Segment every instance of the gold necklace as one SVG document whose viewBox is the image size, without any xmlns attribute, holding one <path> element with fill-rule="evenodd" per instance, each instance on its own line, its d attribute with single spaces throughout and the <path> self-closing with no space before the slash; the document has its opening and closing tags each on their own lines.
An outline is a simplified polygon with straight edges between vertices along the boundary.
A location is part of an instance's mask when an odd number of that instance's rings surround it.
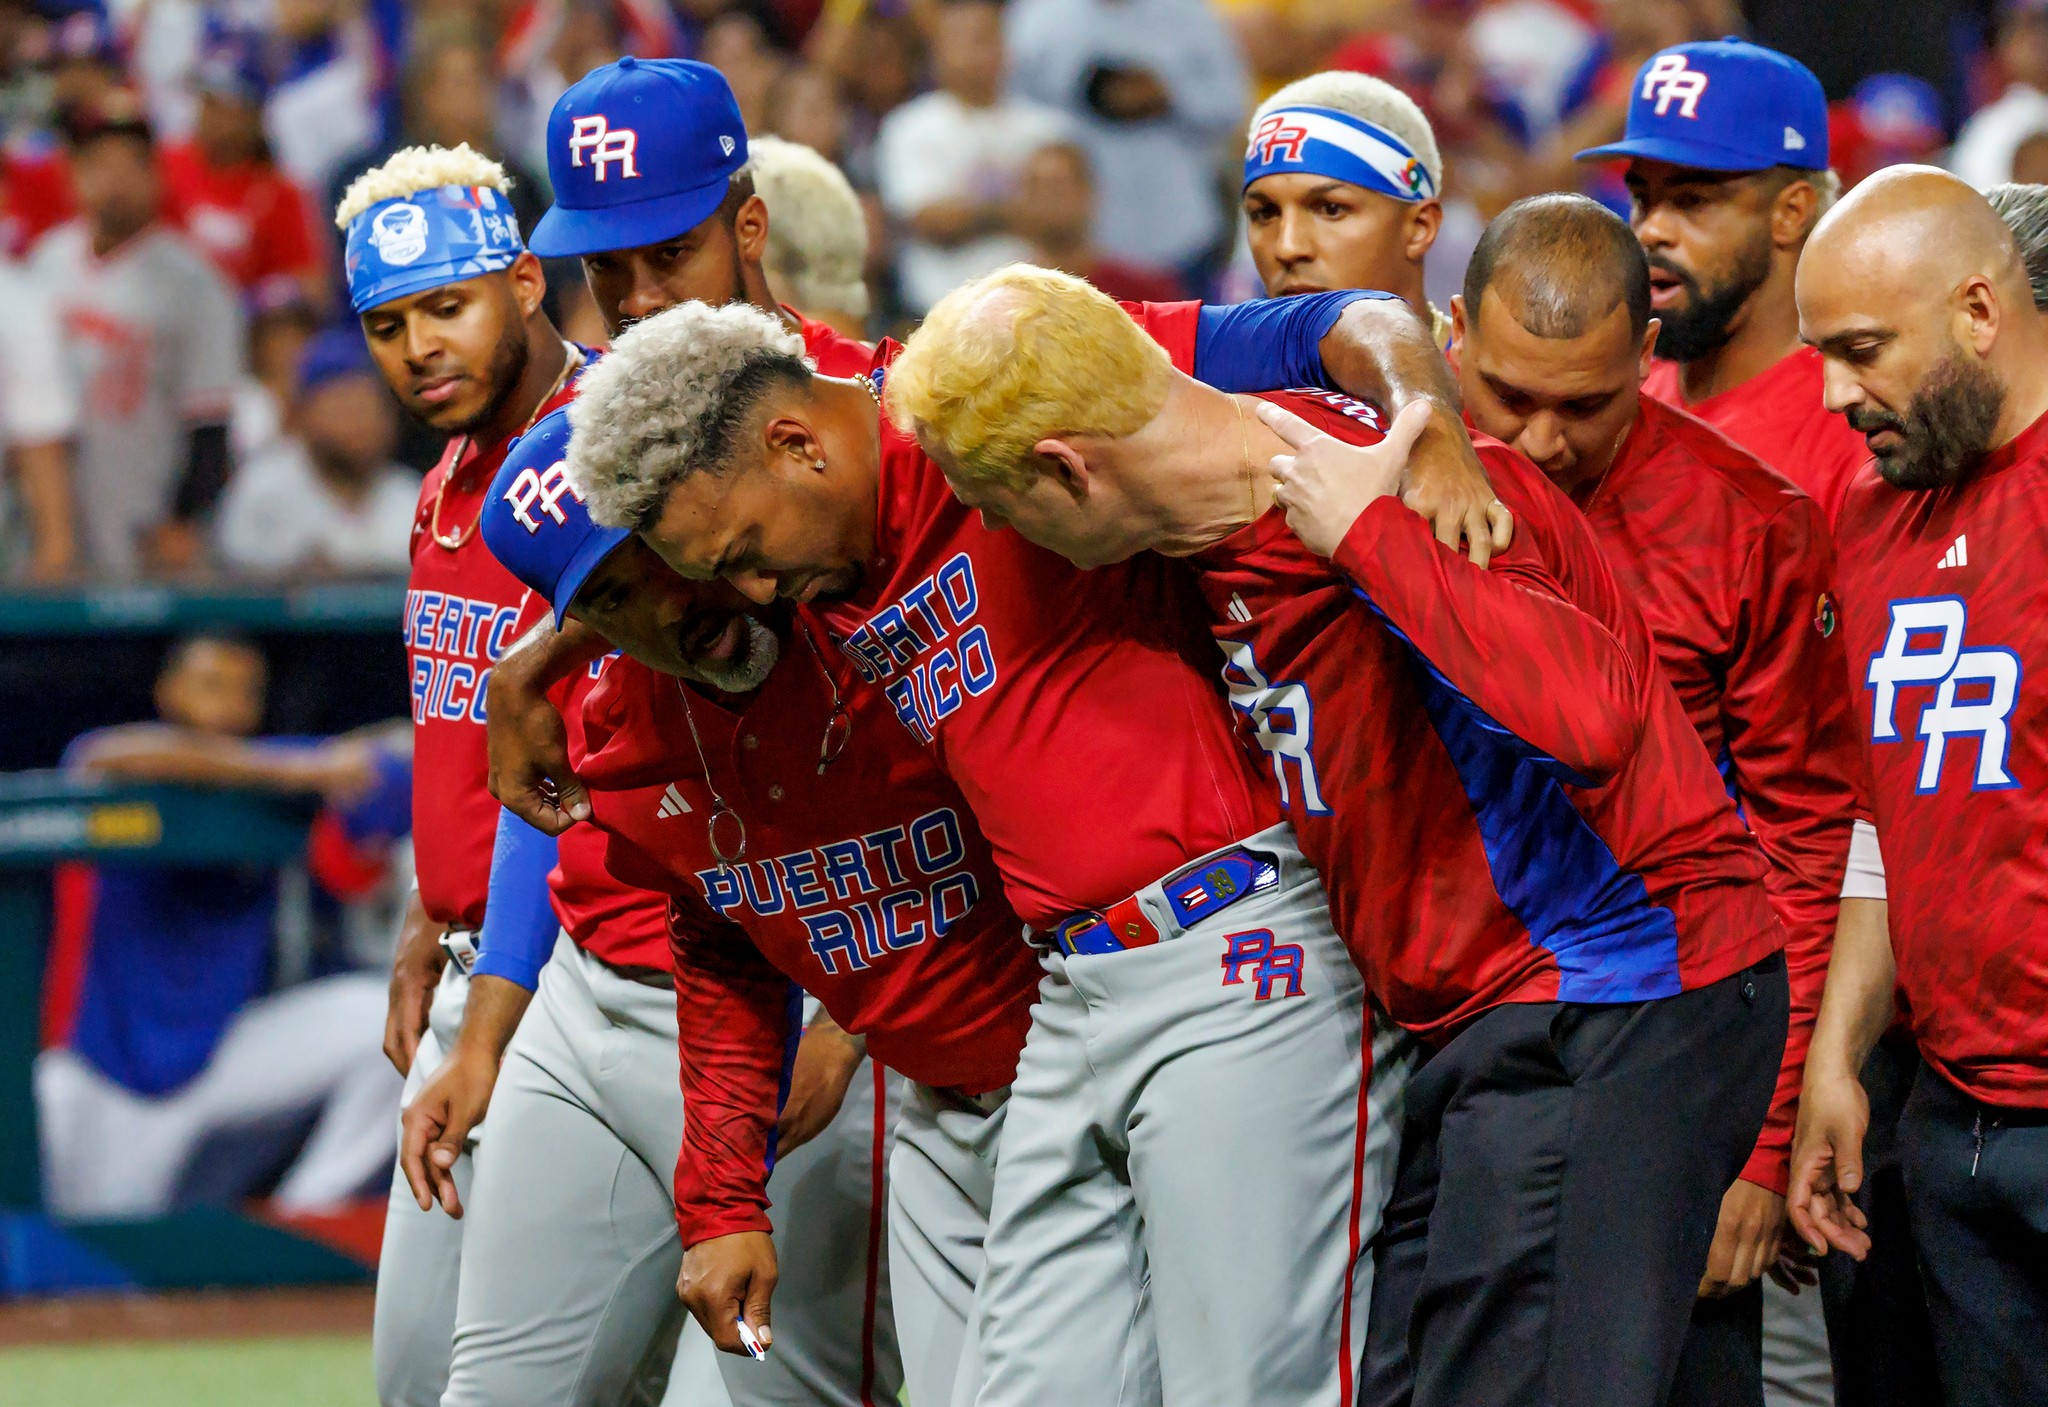
<svg viewBox="0 0 2048 1407">
<path fill-rule="evenodd" d="M 479 526 L 482 510 L 480 506 L 476 519 L 450 536 L 443 534 L 440 523 L 442 505 L 449 482 L 455 477 L 463 458 L 472 446 L 472 437 L 466 433 L 458 442 L 448 470 L 437 490 L 430 517 L 430 535 L 435 544 L 449 551 L 457 550 L 467 542 Z M 518 434 L 522 435 L 532 428 L 545 408 L 560 392 L 584 361 L 582 350 L 564 339 L 563 345 L 567 354 L 563 370 Z"/>
</svg>

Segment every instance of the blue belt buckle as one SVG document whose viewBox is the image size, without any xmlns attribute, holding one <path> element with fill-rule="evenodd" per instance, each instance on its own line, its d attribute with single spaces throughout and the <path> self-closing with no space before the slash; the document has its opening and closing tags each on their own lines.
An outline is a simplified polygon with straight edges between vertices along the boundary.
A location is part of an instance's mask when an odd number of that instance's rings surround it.
<svg viewBox="0 0 2048 1407">
<path fill-rule="evenodd" d="M 1071 915 L 1057 924 L 1053 931 L 1055 946 L 1067 956 L 1096 955 L 1124 951 L 1124 945 L 1117 940 L 1103 915 L 1092 911 Z"/>
</svg>

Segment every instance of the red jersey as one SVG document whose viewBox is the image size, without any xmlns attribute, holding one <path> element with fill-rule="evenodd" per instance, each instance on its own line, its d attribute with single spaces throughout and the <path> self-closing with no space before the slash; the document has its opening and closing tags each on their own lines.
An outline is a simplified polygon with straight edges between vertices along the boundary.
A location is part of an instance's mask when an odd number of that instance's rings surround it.
<svg viewBox="0 0 2048 1407">
<path fill-rule="evenodd" d="M 1524 459 L 1483 438 L 1480 452 L 1496 491 L 1516 516 L 1515 544 L 1484 571 L 1436 543 L 1426 523 L 1390 496 L 1367 507 L 1330 564 L 1303 548 L 1278 509 L 1194 557 L 1233 700 L 1280 779 L 1302 848 L 1324 877 L 1334 916 L 1369 983 L 1395 1020 L 1439 1042 L 1497 1003 L 1534 1001 L 1621 1002 L 1668 996 L 1721 979 L 1784 947 L 1762 883 L 1765 866 L 1656 661 L 1647 625 L 1616 584 L 1583 517 Z M 1332 393 L 1285 393 L 1271 398 L 1348 442 L 1376 441 L 1379 418 L 1368 406 Z"/>
<path fill-rule="evenodd" d="M 2048 416 L 1995 452 L 1960 486 L 1931 491 L 1894 489 L 1870 469 L 1851 487 L 1840 522 L 1841 540 L 1855 545 L 1838 566 L 1845 641 L 1874 780 L 1876 819 L 1886 861 L 1891 940 L 1914 1035 L 1924 1058 L 1951 1081 L 1989 1105 L 2048 1108 L 2048 808 L 2048 688 L 2048 575 L 2037 569 L 2048 534 Z"/>
<path fill-rule="evenodd" d="M 572 758 L 589 791 L 597 826 L 575 829 L 609 837 L 613 871 L 676 896 L 676 964 L 684 1097 L 692 1116 L 677 1177 L 677 1204 L 686 1244 L 740 1230 L 765 1229 L 765 1158 L 792 1021 L 788 999 L 791 981 L 815 995 L 844 1030 L 865 1036 L 873 1058 L 919 1082 L 978 1095 L 1010 1083 L 1030 1018 L 1041 969 L 1002 893 L 993 859 L 957 788 L 895 723 L 892 706 L 832 653 L 822 629 L 800 621 L 760 690 L 727 708 L 629 659 L 614 660 L 584 706 L 583 728 L 572 734 Z M 709 828 L 721 798 L 736 818 L 719 822 L 719 838 L 734 862 L 720 866 Z M 846 742 L 821 772 L 819 762 L 828 731 Z M 845 702 L 845 719 L 834 724 L 835 694 Z"/>
<path fill-rule="evenodd" d="M 1704 421 L 1789 480 L 1820 505 L 1831 525 L 1837 519 L 1849 484 L 1871 456 L 1861 436 L 1849 428 L 1842 417 L 1828 412 L 1823 402 L 1823 365 L 1818 350 L 1803 346 L 1740 385 L 1691 405 L 1684 400 L 1677 363 L 1657 360 L 1642 386 L 1645 392 Z"/>
<path fill-rule="evenodd" d="M 194 145 L 170 146 L 161 153 L 168 217 L 198 245 L 226 278 L 242 292 L 261 298 L 273 291 L 294 292 L 321 267 L 322 253 L 303 193 L 272 164 L 251 161 L 223 168 L 208 164 Z"/>
<path fill-rule="evenodd" d="M 1643 609 L 1662 668 L 1771 864 L 1766 884 L 1786 934 L 1792 1004 L 1785 1059 L 1771 1115 L 1744 1177 L 1782 1193 L 1803 1068 L 1829 957 L 1858 795 L 1859 761 L 1833 592 L 1834 551 L 1822 513 L 1813 501 L 1706 424 L 1648 397 L 1607 475 L 1578 496 L 1616 578 Z"/>
<path fill-rule="evenodd" d="M 499 808 L 487 789 L 486 692 L 490 668 L 507 647 L 546 611 L 490 552 L 476 529 L 486 492 L 510 441 L 480 447 L 467 436 L 456 439 L 423 481 L 412 534 L 410 571 L 402 631 L 408 655 L 414 738 L 414 851 L 421 901 L 429 917 L 440 923 L 473 930 L 482 924 Z M 535 420 L 567 403 L 573 394 L 573 380 L 536 412 Z"/>
<path fill-rule="evenodd" d="M 1228 713 L 1209 673 L 1212 656 L 1199 628 L 1201 604 L 1182 570 L 1150 554 L 1087 573 L 1009 530 L 993 530 L 954 497 L 937 465 L 883 417 L 875 551 L 859 593 L 815 608 L 867 684 L 887 695 L 904 730 L 929 747 L 964 793 L 995 853 L 1012 905 L 1028 923 L 1045 927 L 1076 911 L 1106 908 L 1185 863 L 1279 821 L 1277 802 L 1237 748 Z M 878 384 L 898 348 L 886 342 L 874 361 Z"/>
</svg>

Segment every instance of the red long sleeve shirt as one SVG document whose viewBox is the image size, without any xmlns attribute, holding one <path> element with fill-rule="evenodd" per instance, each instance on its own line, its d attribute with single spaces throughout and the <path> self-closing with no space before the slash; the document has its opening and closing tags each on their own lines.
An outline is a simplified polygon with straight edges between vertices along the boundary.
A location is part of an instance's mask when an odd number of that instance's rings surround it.
<svg viewBox="0 0 2048 1407">
<path fill-rule="evenodd" d="M 1786 1053 L 1772 1112 L 1743 1177 L 1782 1194 L 1804 1063 L 1825 978 L 1858 796 L 1856 744 L 1834 588 L 1834 552 L 1824 516 L 1813 500 L 1706 424 L 1653 399 L 1647 397 L 1608 474 L 1577 496 L 1618 580 L 1640 605 L 1651 629 L 1659 662 L 1771 865 L 1766 884 L 1785 931 L 1792 1000 Z"/>
<path fill-rule="evenodd" d="M 1616 584 L 1583 517 L 1523 459 L 1489 440 L 1480 449 L 1496 491 L 1516 515 L 1515 545 L 1484 571 L 1436 543 L 1426 524 L 1392 497 L 1374 501 L 1355 523 L 1331 564 L 1306 551 L 1277 510 L 1194 557 L 1234 701 L 1280 777 L 1302 847 L 1324 876 L 1337 922 L 1370 984 L 1394 1019 L 1439 1042 L 1504 1001 L 1623 1002 L 1671 995 L 1725 978 L 1785 945 L 1763 887 L 1764 863 L 1655 660 L 1647 625 Z M 1378 439 L 1378 416 L 1349 397 L 1289 392 L 1271 398 L 1336 436 L 1360 444 Z"/>
</svg>

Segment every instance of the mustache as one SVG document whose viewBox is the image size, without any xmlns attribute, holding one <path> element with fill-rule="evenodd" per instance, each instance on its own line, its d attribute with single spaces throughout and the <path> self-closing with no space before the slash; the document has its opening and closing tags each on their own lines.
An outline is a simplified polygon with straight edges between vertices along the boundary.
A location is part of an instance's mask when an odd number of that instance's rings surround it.
<svg viewBox="0 0 2048 1407">
<path fill-rule="evenodd" d="M 1858 433 L 1866 435 L 1886 430 L 1903 433 L 1906 429 L 1906 422 L 1904 418 L 1894 413 L 1866 406 L 1856 406 L 1845 412 L 1845 419 L 1850 427 Z"/>
<path fill-rule="evenodd" d="M 1696 295 L 1700 292 L 1700 286 L 1696 277 L 1690 272 L 1660 253 L 1646 251 L 1645 255 L 1647 267 L 1653 271 L 1663 272 L 1677 279 Z"/>
</svg>

